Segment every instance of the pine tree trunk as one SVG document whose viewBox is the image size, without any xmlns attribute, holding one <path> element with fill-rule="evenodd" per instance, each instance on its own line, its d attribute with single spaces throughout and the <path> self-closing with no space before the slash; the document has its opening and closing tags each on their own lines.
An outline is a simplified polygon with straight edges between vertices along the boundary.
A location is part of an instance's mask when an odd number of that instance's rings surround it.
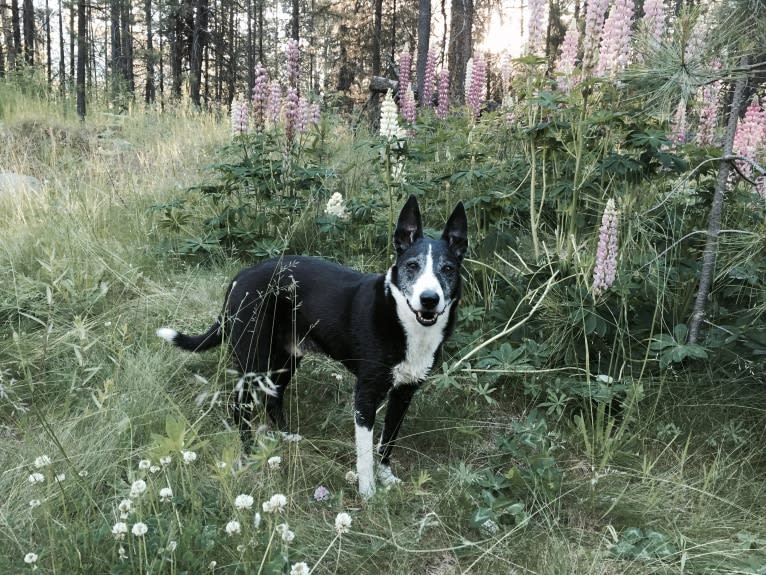
<svg viewBox="0 0 766 575">
<path fill-rule="evenodd" d="M 150 104 L 154 103 L 156 96 L 155 81 L 153 37 L 152 14 L 152 4 L 151 0 L 145 0 L 144 6 L 146 33 L 146 79 L 144 99 L 146 104 Z"/>
<path fill-rule="evenodd" d="M 34 65 L 35 35 L 34 6 L 32 0 L 23 0 L 23 11 L 22 15 L 24 34 L 24 55 L 25 63 L 30 66 Z"/>
<path fill-rule="evenodd" d="M 58 23 L 59 45 L 59 89 L 62 97 L 66 97 L 66 84 L 67 80 L 66 69 L 66 63 L 64 45 L 63 20 L 63 11 L 62 0 L 58 0 Z"/>
<path fill-rule="evenodd" d="M 77 7 L 77 51 L 76 84 L 76 102 L 77 113 L 81 121 L 85 121 L 86 111 L 85 86 L 86 64 L 88 56 L 87 45 L 87 28 L 86 5 L 85 0 L 78 0 Z"/>
<path fill-rule="evenodd" d="M 705 306 L 711 290 L 714 275 L 718 241 L 724 197 L 730 173 L 730 160 L 721 160 L 710 213 L 706 244 L 704 250 L 700 281 L 690 321 L 688 340 L 693 344 L 698 342 L 700 327 L 705 314 Z M 743 74 L 736 82 L 724 139 L 723 154 L 724 158 L 731 156 L 738 120 L 739 111 L 744 100 L 747 77 Z M 744 69 L 747 65 L 747 58 L 743 57 L 739 66 Z"/>
<path fill-rule="evenodd" d="M 431 21 L 431 0 L 419 0 L 418 25 L 418 37 L 416 66 L 417 86 L 418 97 L 421 98 L 424 91 L 424 84 L 426 65 L 430 45 Z M 430 104 L 421 100 L 420 103 L 421 106 Z"/>
<path fill-rule="evenodd" d="M 189 48 L 190 60 L 190 94 L 193 104 L 198 107 L 201 106 L 200 94 L 202 73 L 203 56 L 207 41 L 207 32 L 209 11 L 208 0 L 195 0 L 194 6 L 193 25 L 193 29 L 191 37 L 191 44 Z"/>
<path fill-rule="evenodd" d="M 473 19 L 473 0 L 452 0 L 451 6 L 452 10 L 450 22 L 450 32 L 448 56 L 451 96 L 458 102 L 462 103 L 464 99 L 465 85 L 465 77 L 467 62 L 471 58 L 473 49 L 472 31 Z"/>
<path fill-rule="evenodd" d="M 49 92 L 51 91 L 52 85 L 52 73 L 51 40 L 50 20 L 51 12 L 49 4 L 49 0 L 45 0 L 45 23 L 44 27 L 45 31 L 46 51 L 46 75 Z"/>
<path fill-rule="evenodd" d="M 22 54 L 21 39 L 20 14 L 18 0 L 11 0 L 11 18 L 13 42 L 13 55 L 12 57 L 14 68 L 19 65 L 19 58 Z"/>
</svg>

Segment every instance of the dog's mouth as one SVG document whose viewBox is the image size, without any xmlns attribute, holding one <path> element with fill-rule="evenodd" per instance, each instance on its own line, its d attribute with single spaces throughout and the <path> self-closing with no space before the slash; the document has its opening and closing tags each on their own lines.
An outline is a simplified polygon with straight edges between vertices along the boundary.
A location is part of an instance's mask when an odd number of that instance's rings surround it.
<svg viewBox="0 0 766 575">
<path fill-rule="evenodd" d="M 434 325 L 437 321 L 440 314 L 436 312 L 422 311 L 415 311 L 416 318 L 419 323 L 424 326 L 430 326 Z"/>
</svg>

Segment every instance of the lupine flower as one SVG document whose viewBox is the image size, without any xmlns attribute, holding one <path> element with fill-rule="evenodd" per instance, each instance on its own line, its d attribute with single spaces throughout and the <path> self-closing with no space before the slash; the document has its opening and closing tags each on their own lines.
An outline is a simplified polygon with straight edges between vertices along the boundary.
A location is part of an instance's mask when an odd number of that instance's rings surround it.
<svg viewBox="0 0 766 575">
<path fill-rule="evenodd" d="M 380 129 L 380 135 L 386 140 L 397 137 L 399 132 L 398 117 L 397 105 L 395 104 L 392 93 L 389 89 L 384 97 L 381 106 Z"/>
<path fill-rule="evenodd" d="M 123 540 L 128 531 L 128 525 L 124 522 L 121 521 L 114 524 L 111 530 L 113 537 L 117 540 Z"/>
<path fill-rule="evenodd" d="M 539 55 L 541 51 L 544 47 L 546 31 L 546 14 L 547 0 L 528 0 L 528 29 L 526 53 L 530 55 Z"/>
<path fill-rule="evenodd" d="M 300 562 L 293 564 L 290 571 L 290 575 L 310 575 L 310 569 L 308 565 L 304 562 Z"/>
<path fill-rule="evenodd" d="M 147 485 L 145 481 L 141 479 L 134 481 L 131 485 L 129 496 L 131 499 L 135 499 L 145 492 L 147 488 Z"/>
<path fill-rule="evenodd" d="M 684 50 L 684 62 L 701 61 L 705 50 L 705 45 L 707 34 L 707 25 L 706 20 L 702 17 L 698 17 L 693 25 Z"/>
<path fill-rule="evenodd" d="M 34 463 L 35 468 L 43 468 L 49 466 L 51 463 L 51 458 L 47 455 L 42 455 L 35 458 Z"/>
<path fill-rule="evenodd" d="M 235 499 L 234 503 L 236 508 L 241 511 L 247 510 L 251 509 L 254 503 L 254 499 L 251 495 L 247 494 L 239 494 Z"/>
<path fill-rule="evenodd" d="M 700 89 L 700 94 L 699 125 L 696 137 L 698 144 L 704 146 L 712 144 L 714 132 L 718 122 L 719 98 L 722 86 L 721 80 L 706 85 Z"/>
<path fill-rule="evenodd" d="M 25 555 L 24 560 L 25 563 L 31 565 L 35 565 L 38 559 L 38 555 L 34 553 L 30 552 Z"/>
<path fill-rule="evenodd" d="M 616 0 L 604 24 L 601 39 L 599 59 L 597 70 L 598 75 L 613 75 L 626 66 L 629 57 L 632 25 L 634 8 L 634 0 Z"/>
<path fill-rule="evenodd" d="M 503 95 L 505 96 L 509 90 L 510 86 L 510 82 L 512 71 L 512 62 L 510 56 L 507 52 L 503 52 L 500 63 L 500 76 L 501 78 Z"/>
<path fill-rule="evenodd" d="M 139 461 L 138 465 L 138 469 L 141 470 L 148 470 L 151 466 L 151 461 L 147 459 L 143 459 Z"/>
<path fill-rule="evenodd" d="M 329 490 L 325 487 L 320 485 L 315 490 L 314 495 L 314 499 L 319 502 L 324 502 L 329 500 L 330 494 Z"/>
<path fill-rule="evenodd" d="M 449 75 L 446 68 L 441 71 L 438 80 L 438 98 L 436 110 L 436 116 L 441 120 L 446 119 L 449 111 Z"/>
<path fill-rule="evenodd" d="M 599 41 L 604 21 L 604 17 L 609 4 L 609 0 L 588 0 L 585 13 L 585 25 L 583 45 L 583 74 L 587 75 L 596 65 L 598 58 Z"/>
<path fill-rule="evenodd" d="M 239 96 L 237 99 L 232 101 L 231 108 L 231 120 L 232 136 L 235 136 L 248 132 L 249 112 L 247 104 Z"/>
<path fill-rule="evenodd" d="M 619 213 L 615 206 L 614 200 L 610 198 L 607 202 L 602 218 L 596 256 L 596 263 L 593 274 L 593 291 L 594 297 L 598 297 L 613 285 L 616 278 L 618 247 L 618 221 Z"/>
<path fill-rule="evenodd" d="M 254 129 L 261 132 L 265 126 L 266 114 L 268 98 L 268 79 L 265 68 L 260 62 L 255 66 L 252 96 L 253 117 L 254 123 Z"/>
<path fill-rule="evenodd" d="M 562 44 L 557 66 L 558 70 L 565 76 L 559 80 L 563 90 L 567 92 L 573 88 L 577 81 L 573 74 L 575 70 L 576 66 L 578 47 L 580 35 L 578 27 L 573 23 L 567 30 Z"/>
<path fill-rule="evenodd" d="M 682 99 L 679 103 L 671 123 L 671 131 L 669 135 L 670 140 L 677 145 L 681 145 L 685 143 L 687 134 L 687 120 L 686 122 L 687 105 L 686 101 Z"/>
<path fill-rule="evenodd" d="M 472 59 L 473 63 L 471 67 L 470 82 L 466 99 L 466 103 L 473 114 L 474 118 L 479 116 L 484 100 L 484 93 L 486 78 L 486 62 L 477 52 Z"/>
<path fill-rule="evenodd" d="M 232 520 L 226 523 L 225 530 L 228 536 L 239 535 L 241 532 L 241 524 L 236 520 Z"/>
<path fill-rule="evenodd" d="M 766 112 L 762 108 L 757 94 L 752 99 L 742 119 L 738 124 L 735 134 L 733 149 L 734 154 L 754 159 L 764 146 L 766 142 Z M 750 177 L 752 171 L 752 167 L 748 162 L 738 161 L 736 166 L 745 176 Z"/>
<path fill-rule="evenodd" d="M 399 63 L 399 82 L 398 86 L 400 97 L 410 84 L 411 78 L 411 72 L 412 58 L 409 52 L 405 50 L 400 54 Z"/>
<path fill-rule="evenodd" d="M 45 478 L 43 474 L 38 472 L 34 472 L 28 476 L 28 479 L 29 483 L 34 484 L 42 482 L 46 479 Z"/>
<path fill-rule="evenodd" d="M 432 102 L 432 98 L 435 87 L 435 56 L 433 50 L 429 49 L 426 60 L 423 85 L 423 91 L 420 95 L 419 101 L 421 107 L 429 107 Z"/>
<path fill-rule="evenodd" d="M 642 21 L 643 28 L 647 37 L 649 47 L 656 50 L 660 45 L 665 31 L 666 23 L 665 5 L 664 0 L 644 0 L 644 15 Z"/>
<path fill-rule="evenodd" d="M 172 489 L 169 487 L 164 487 L 160 489 L 159 494 L 162 503 L 163 502 L 170 502 L 173 495 Z"/>
<path fill-rule="evenodd" d="M 343 534 L 348 532 L 352 524 L 352 519 L 350 515 L 346 512 L 338 513 L 335 519 L 335 529 L 338 534 Z"/>
<path fill-rule="evenodd" d="M 328 215 L 333 216 L 339 219 L 344 220 L 348 218 L 349 216 L 348 212 L 344 204 L 343 195 L 339 192 L 335 192 L 330 198 L 326 206 L 325 211 Z"/>
<path fill-rule="evenodd" d="M 406 122 L 411 125 L 415 123 L 416 117 L 416 104 L 411 84 L 407 86 L 403 94 L 400 91 L 400 106 L 402 115 Z"/>
<path fill-rule="evenodd" d="M 283 108 L 285 125 L 285 133 L 288 143 L 293 141 L 299 117 L 299 98 L 297 89 L 293 87 L 289 87 L 283 104 Z"/>
<path fill-rule="evenodd" d="M 282 88 L 278 80 L 272 80 L 269 85 L 269 91 L 267 103 L 267 118 L 272 125 L 279 123 L 279 117 L 281 112 L 282 98 Z"/>
<path fill-rule="evenodd" d="M 301 96 L 298 101 L 298 109 L 296 127 L 296 132 L 299 134 L 305 134 L 308 130 L 309 127 L 312 122 L 312 113 L 311 106 L 305 97 Z"/>
<path fill-rule="evenodd" d="M 286 53 L 287 57 L 287 74 L 289 86 L 297 89 L 299 74 L 299 48 L 297 40 L 293 39 L 288 40 Z"/>
<path fill-rule="evenodd" d="M 196 452 L 188 450 L 182 450 L 181 452 L 183 460 L 185 464 L 190 464 L 197 460 L 197 456 Z"/>
<path fill-rule="evenodd" d="M 148 531 L 148 528 L 146 524 L 142 522 L 137 522 L 132 527 L 131 531 L 134 536 L 141 537 L 145 535 Z"/>
<path fill-rule="evenodd" d="M 262 504 L 263 511 L 266 513 L 275 513 L 282 512 L 286 506 L 287 502 L 286 496 L 282 494 L 275 494 L 266 502 Z"/>
</svg>

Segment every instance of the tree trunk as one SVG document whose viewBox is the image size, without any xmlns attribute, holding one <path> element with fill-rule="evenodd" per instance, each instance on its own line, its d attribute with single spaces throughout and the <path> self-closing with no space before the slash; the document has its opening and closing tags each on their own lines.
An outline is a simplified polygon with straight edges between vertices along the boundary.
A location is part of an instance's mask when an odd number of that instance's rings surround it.
<svg viewBox="0 0 766 575">
<path fill-rule="evenodd" d="M 63 20 L 63 9 L 62 0 L 58 0 L 58 23 L 59 45 L 59 89 L 62 97 L 66 97 L 66 84 L 67 80 L 66 71 L 66 65 L 64 45 Z"/>
<path fill-rule="evenodd" d="M 131 0 L 120 0 L 121 14 L 121 39 L 122 43 L 121 48 L 123 63 L 123 71 L 126 89 L 132 95 L 135 90 L 134 72 L 133 51 L 133 47 L 131 27 Z"/>
<path fill-rule="evenodd" d="M 464 100 L 465 84 L 464 86 L 467 62 L 471 58 L 473 49 L 472 33 L 473 17 L 473 0 L 452 0 L 451 5 L 450 33 L 448 55 L 450 83 L 450 91 L 453 98 L 461 104 Z"/>
<path fill-rule="evenodd" d="M 195 0 L 193 20 L 193 28 L 189 50 L 190 58 L 190 94 L 193 104 L 198 107 L 201 106 L 200 93 L 202 74 L 203 55 L 207 41 L 207 32 L 209 12 L 208 0 Z"/>
<path fill-rule="evenodd" d="M 712 286 L 717 252 L 717 244 L 720 231 L 721 217 L 725 193 L 730 171 L 730 160 L 721 160 L 710 213 L 706 244 L 704 249 L 702 266 L 699 285 L 690 321 L 688 340 L 692 345 L 698 341 L 701 323 L 705 314 L 705 306 Z M 724 137 L 723 158 L 731 157 L 738 120 L 739 111 L 744 99 L 744 95 L 747 82 L 747 76 L 743 75 L 737 79 L 731 104 L 726 132 Z M 740 67 L 744 69 L 748 65 L 747 57 L 743 57 L 740 61 Z"/>
<path fill-rule="evenodd" d="M 416 66 L 417 84 L 417 92 L 420 97 L 424 92 L 424 85 L 426 65 L 430 44 L 431 20 L 431 0 L 419 0 L 418 25 L 418 37 Z M 430 103 L 421 101 L 419 105 L 427 105 Z"/>
<path fill-rule="evenodd" d="M 247 61 L 247 76 L 248 82 L 247 99 L 251 99 L 254 85 L 255 50 L 254 45 L 253 14 L 253 0 L 247 0 L 247 39 L 246 43 Z"/>
<path fill-rule="evenodd" d="M 299 0 L 292 0 L 292 7 L 291 30 L 291 38 L 297 41 L 299 40 L 299 24 L 300 4 Z"/>
<path fill-rule="evenodd" d="M 77 113 L 81 121 L 85 121 L 86 111 L 85 88 L 86 61 L 88 57 L 87 44 L 87 28 L 86 5 L 85 0 L 78 0 L 77 8 L 77 61 L 76 84 L 76 103 Z"/>
<path fill-rule="evenodd" d="M 123 89 L 123 81 L 124 77 L 121 33 L 122 29 L 120 23 L 122 12 L 120 6 L 121 0 L 110 0 L 110 28 L 111 68 L 112 99 L 116 101 Z"/>
<path fill-rule="evenodd" d="M 22 15 L 24 34 L 24 55 L 25 63 L 30 66 L 34 65 L 35 35 L 34 4 L 32 0 L 23 0 L 23 11 Z"/>
<path fill-rule="evenodd" d="M 14 68 L 18 66 L 20 57 L 22 53 L 21 35 L 20 14 L 18 0 L 11 0 L 11 21 L 12 25 L 13 47 L 12 57 L 10 58 L 13 62 Z"/>
<path fill-rule="evenodd" d="M 45 0 L 45 18 L 44 23 L 46 46 L 46 75 L 49 93 L 51 91 L 52 85 L 52 67 L 50 22 L 51 12 L 49 4 L 49 0 Z"/>
<path fill-rule="evenodd" d="M 171 96 L 176 99 L 180 99 L 181 95 L 182 79 L 182 66 L 184 27 L 184 4 L 183 0 L 177 0 L 171 12 L 172 26 L 172 30 L 170 39 L 171 45 Z"/>
<path fill-rule="evenodd" d="M 154 62 L 153 36 L 152 15 L 152 4 L 151 0 L 145 0 L 144 8 L 145 12 L 146 40 L 146 79 L 144 99 L 146 104 L 153 104 L 156 98 Z"/>
</svg>

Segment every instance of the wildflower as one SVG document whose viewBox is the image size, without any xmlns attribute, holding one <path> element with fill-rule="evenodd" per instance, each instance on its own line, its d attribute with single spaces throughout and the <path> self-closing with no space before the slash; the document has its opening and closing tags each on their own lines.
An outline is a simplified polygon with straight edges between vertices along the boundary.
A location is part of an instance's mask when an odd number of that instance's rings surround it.
<svg viewBox="0 0 766 575">
<path fill-rule="evenodd" d="M 596 257 L 596 263 L 593 274 L 593 293 L 595 298 L 604 293 L 614 282 L 616 278 L 618 242 L 617 234 L 618 230 L 618 219 L 619 213 L 615 206 L 614 200 L 610 198 L 607 202 L 602 219 Z"/>
<path fill-rule="evenodd" d="M 291 87 L 297 88 L 299 75 L 299 48 L 298 41 L 294 39 L 289 39 L 287 45 L 286 53 L 287 57 L 287 72 L 288 82 Z"/>
<path fill-rule="evenodd" d="M 261 524 L 262 518 L 259 512 L 256 512 L 254 516 L 254 522 L 253 520 L 254 527 L 257 531 L 259 529 Z"/>
<path fill-rule="evenodd" d="M 272 80 L 269 85 L 269 90 L 266 109 L 266 115 L 269 122 L 273 125 L 278 123 L 281 110 L 282 98 L 282 91 L 280 83 L 276 80 Z"/>
<path fill-rule="evenodd" d="M 39 469 L 45 467 L 49 466 L 51 463 L 51 458 L 47 455 L 42 455 L 35 458 L 34 463 L 35 468 Z"/>
<path fill-rule="evenodd" d="M 299 562 L 294 564 L 293 564 L 290 571 L 290 575 L 310 575 L 310 569 L 305 562 Z"/>
<path fill-rule="evenodd" d="M 254 73 L 253 87 L 252 94 L 252 105 L 253 111 L 254 129 L 258 131 L 262 131 L 265 125 L 266 113 L 268 97 L 268 79 L 265 68 L 260 62 L 255 66 Z"/>
<path fill-rule="evenodd" d="M 598 75 L 613 75 L 626 66 L 629 57 L 634 4 L 634 0 L 616 0 L 604 24 L 602 32 L 599 59 L 597 70 Z"/>
<path fill-rule="evenodd" d="M 329 500 L 330 494 L 329 490 L 325 487 L 320 485 L 315 490 L 314 495 L 314 499 L 319 502 L 324 502 Z"/>
<path fill-rule="evenodd" d="M 159 494 L 161 502 L 170 502 L 171 499 L 173 495 L 172 489 L 169 487 L 164 487 L 160 489 Z"/>
<path fill-rule="evenodd" d="M 342 194 L 339 192 L 335 192 L 329 199 L 325 209 L 327 214 L 342 220 L 348 219 L 349 215 L 344 203 Z M 268 461 L 270 467 L 275 468 L 278 468 L 282 458 L 270 458 Z M 279 459 L 276 463 L 276 467 L 272 466 L 272 460 Z"/>
<path fill-rule="evenodd" d="M 239 535 L 241 532 L 241 526 L 238 520 L 231 520 L 226 524 L 225 529 L 228 536 Z"/>
<path fill-rule="evenodd" d="M 410 125 L 414 124 L 416 119 L 416 104 L 413 91 L 411 85 L 407 85 L 403 93 L 400 90 L 400 107 L 403 118 Z"/>
<path fill-rule="evenodd" d="M 397 107 L 390 90 L 386 92 L 381 105 L 380 130 L 380 135 L 385 139 L 396 138 L 399 132 Z"/>
<path fill-rule="evenodd" d="M 240 545 L 237 545 L 236 549 L 238 553 L 242 554 L 246 551 L 247 547 L 247 546 L 243 544 L 238 544 Z"/>
<path fill-rule="evenodd" d="M 722 84 L 719 80 L 701 87 L 699 99 L 700 103 L 699 116 L 699 125 L 696 137 L 697 143 L 703 146 L 712 144 L 715 128 L 717 127 L 718 119 L 719 98 L 721 90 Z"/>
<path fill-rule="evenodd" d="M 135 499 L 145 492 L 147 488 L 147 483 L 143 480 L 140 479 L 133 482 L 131 486 L 129 496 L 131 499 Z"/>
<path fill-rule="evenodd" d="M 734 139 L 733 150 L 734 154 L 754 159 L 766 142 L 766 113 L 761 106 L 757 94 L 752 99 L 742 119 L 739 123 L 736 130 Z M 738 161 L 736 164 L 738 169 L 748 178 L 752 172 L 752 167 L 748 162 Z"/>
<path fill-rule="evenodd" d="M 298 102 L 298 106 L 296 128 L 297 133 L 302 134 L 307 133 L 309 127 L 312 122 L 312 115 L 311 106 L 306 98 L 301 96 Z"/>
<path fill-rule="evenodd" d="M 527 50 L 527 54 L 533 55 L 540 54 L 544 46 L 547 27 L 546 24 L 546 12 L 547 0 L 528 0 L 528 11 L 529 17 L 528 21 Z"/>
<path fill-rule="evenodd" d="M 297 443 L 298 442 L 302 440 L 303 438 L 300 434 L 294 433 L 286 433 L 283 435 L 283 439 L 287 442 Z M 342 200 L 342 195 L 341 198 Z"/>
<path fill-rule="evenodd" d="M 432 102 L 432 98 L 435 86 L 435 56 L 433 50 L 429 49 L 426 60 L 423 83 L 423 91 L 419 98 L 420 106 L 423 107 L 429 107 Z"/>
<path fill-rule="evenodd" d="M 490 536 L 495 535 L 499 531 L 499 527 L 497 523 L 491 519 L 487 519 L 484 523 L 482 523 L 480 527 L 481 531 Z"/>
<path fill-rule="evenodd" d="M 55 475 L 55 480 L 60 483 L 64 481 L 66 478 L 65 472 L 64 474 L 63 472 Z"/>
<path fill-rule="evenodd" d="M 295 538 L 295 534 L 292 530 L 286 529 L 281 535 L 283 542 L 288 544 L 292 543 Z"/>
<path fill-rule="evenodd" d="M 350 484 L 354 486 L 357 482 L 358 477 L 356 472 L 352 470 L 349 470 L 345 475 L 345 481 Z"/>
<path fill-rule="evenodd" d="M 143 459 L 139 461 L 138 465 L 138 469 L 141 470 L 148 470 L 151 466 L 151 461 L 147 459 Z"/>
<path fill-rule="evenodd" d="M 124 561 L 128 558 L 128 556 L 125 549 L 121 544 L 118 549 L 118 554 L 120 559 Z"/>
<path fill-rule="evenodd" d="M 29 483 L 34 484 L 42 482 L 46 479 L 45 478 L 43 474 L 38 472 L 34 472 L 28 476 L 28 479 Z"/>
<path fill-rule="evenodd" d="M 114 524 L 111 531 L 113 536 L 116 540 L 123 540 L 128 531 L 128 525 L 124 522 L 121 521 Z"/>
<path fill-rule="evenodd" d="M 472 59 L 473 63 L 471 67 L 470 83 L 469 83 L 466 103 L 473 114 L 474 118 L 479 116 L 484 100 L 484 92 L 486 80 L 486 62 L 477 52 Z"/>
<path fill-rule="evenodd" d="M 338 513 L 335 519 L 335 529 L 338 534 L 342 534 L 347 533 L 350 529 L 352 523 L 352 519 L 350 515 L 346 512 Z"/>
<path fill-rule="evenodd" d="M 400 54 L 399 63 L 399 90 L 400 96 L 410 84 L 411 78 L 411 72 L 412 58 L 409 51 L 405 50 Z"/>
<path fill-rule="evenodd" d="M 122 519 L 126 519 L 131 510 L 132 504 L 131 500 L 127 499 L 123 499 L 118 506 L 118 510 L 120 511 L 120 516 Z"/>
<path fill-rule="evenodd" d="M 145 535 L 148 531 L 148 528 L 146 524 L 142 522 L 137 522 L 132 527 L 131 531 L 134 536 L 141 537 Z"/>
<path fill-rule="evenodd" d="M 279 469 L 281 465 L 282 460 L 280 456 L 274 456 L 269 458 L 268 457 L 267 463 L 270 469 L 275 470 Z"/>
<path fill-rule="evenodd" d="M 246 494 L 239 494 L 235 499 L 234 503 L 236 508 L 241 511 L 248 510 L 252 508 L 254 502 L 254 498 L 250 495 Z"/>
<path fill-rule="evenodd" d="M 197 459 L 197 455 L 196 452 L 188 450 L 183 450 L 185 451 L 181 451 L 184 463 L 187 464 L 193 463 Z"/>
<path fill-rule="evenodd" d="M 149 469 L 149 472 L 153 474 L 154 474 L 158 473 L 161 469 L 161 467 L 157 465 L 151 465 Z"/>
<path fill-rule="evenodd" d="M 217 562 L 214 560 L 212 560 L 208 565 L 208 569 L 210 570 L 214 570 L 216 567 L 217 566 Z"/>
<path fill-rule="evenodd" d="M 686 100 L 682 99 L 677 106 L 675 114 L 671 121 L 671 131 L 668 136 L 671 141 L 680 146 L 686 142 L 687 132 L 686 114 L 687 110 L 687 105 Z"/>
<path fill-rule="evenodd" d="M 512 62 L 510 57 L 507 52 L 503 52 L 500 63 L 500 74 L 502 85 L 502 91 L 504 96 L 508 93 L 510 86 L 510 81 L 512 70 Z"/>
<path fill-rule="evenodd" d="M 585 25 L 583 45 L 583 73 L 587 74 L 595 67 L 598 57 L 599 40 L 604 21 L 604 17 L 609 4 L 609 0 L 588 0 L 585 15 Z"/>
<path fill-rule="evenodd" d="M 166 547 L 166 551 L 170 553 L 174 553 L 177 547 L 177 542 L 173 540 L 171 540 Z"/>
<path fill-rule="evenodd" d="M 664 0 L 645 0 L 643 5 L 644 15 L 642 21 L 643 28 L 647 37 L 648 45 L 649 49 L 655 49 L 660 46 L 665 30 L 666 24 L 666 20 Z"/>
<path fill-rule="evenodd" d="M 238 96 L 237 99 L 232 101 L 231 106 L 231 120 L 232 136 L 236 136 L 248 132 L 248 120 L 249 112 L 247 103 L 242 100 L 241 96 Z"/>
<path fill-rule="evenodd" d="M 281 494 L 276 494 L 271 497 L 269 501 L 263 503 L 262 508 L 265 513 L 275 513 L 282 512 L 287 504 L 287 499 L 285 495 Z"/>
<path fill-rule="evenodd" d="M 82 478 L 86 477 L 88 475 L 88 471 L 83 469 L 78 472 L 78 476 Z"/>
<path fill-rule="evenodd" d="M 561 81 L 562 89 L 567 92 L 576 84 L 576 80 L 573 76 L 576 65 L 578 47 L 580 36 L 579 29 L 573 24 L 568 28 L 563 41 L 558 61 L 558 69 L 564 76 Z"/>
<path fill-rule="evenodd" d="M 25 563 L 30 565 L 34 565 L 37 561 L 38 559 L 38 555 L 32 552 L 25 554 L 24 561 Z"/>
<path fill-rule="evenodd" d="M 437 101 L 436 114 L 439 119 L 442 120 L 446 119 L 449 109 L 449 75 L 447 69 L 442 69 L 438 81 L 438 88 Z"/>
<path fill-rule="evenodd" d="M 172 460 L 172 458 L 170 455 L 166 455 L 159 458 L 159 460 L 160 464 L 164 467 L 170 464 Z"/>
<path fill-rule="evenodd" d="M 33 499 L 29 501 L 29 507 L 33 509 L 40 506 L 41 505 L 41 501 L 38 499 Z"/>
<path fill-rule="evenodd" d="M 283 105 L 285 125 L 285 134 L 288 142 L 292 142 L 295 133 L 299 115 L 299 98 L 297 89 L 291 86 L 287 91 Z"/>
</svg>

